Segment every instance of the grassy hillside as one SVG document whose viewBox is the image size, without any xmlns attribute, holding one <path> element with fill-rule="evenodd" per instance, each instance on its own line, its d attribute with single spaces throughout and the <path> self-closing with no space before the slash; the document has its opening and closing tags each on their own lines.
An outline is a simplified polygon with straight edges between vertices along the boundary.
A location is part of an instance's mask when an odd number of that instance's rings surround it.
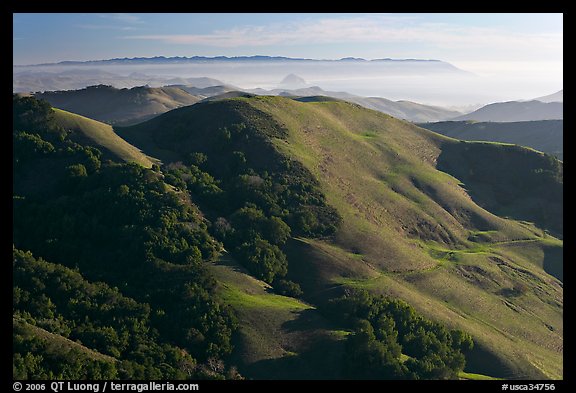
<svg viewBox="0 0 576 393">
<path fill-rule="evenodd" d="M 559 277 L 562 242 L 543 231 L 552 222 L 539 220 L 537 224 L 500 217 L 502 207 L 485 201 L 505 201 L 512 196 L 520 203 L 507 215 L 529 217 L 535 205 L 549 203 L 557 207 L 562 205 L 558 195 L 533 195 L 515 183 L 502 188 L 506 173 L 494 179 L 473 176 L 486 163 L 474 158 L 487 154 L 494 165 L 504 172 L 509 164 L 518 172 L 509 172 L 533 185 L 544 179 L 557 190 L 562 188 L 561 165 L 534 151 L 500 144 L 463 143 L 428 131 L 388 115 L 343 102 L 302 102 L 280 97 L 252 97 L 210 102 L 173 111 L 141 125 L 118 130 L 119 134 L 148 154 L 161 158 L 165 162 L 183 160 L 189 153 L 200 150 L 211 158 L 217 152 L 220 135 L 228 135 L 225 130 L 233 130 L 246 139 L 243 153 L 263 167 L 273 167 L 270 152 L 301 162 L 317 179 L 328 203 L 336 208 L 343 220 L 334 237 L 321 239 L 295 238 L 284 247 L 289 260 L 288 277 L 301 285 L 306 299 L 312 304 L 321 305 L 341 293 L 343 288 L 361 288 L 402 298 L 430 318 L 472 334 L 477 344 L 465 371 L 507 378 L 561 378 L 563 374 L 563 287 Z M 258 344 L 246 340 L 245 354 L 258 352 Z M 249 308 L 249 301 L 235 304 L 240 310 Z M 229 297 L 237 290 L 229 287 L 223 294 Z M 254 132 L 259 136 L 258 143 L 250 142 Z M 555 216 L 553 226 L 561 219 Z"/>
<path fill-rule="evenodd" d="M 53 106 L 110 124 L 134 124 L 148 119 L 176 108 L 194 104 L 202 98 L 193 95 L 177 87 L 171 87 L 153 88 L 144 86 L 127 89 L 119 89 L 109 86 L 99 85 L 77 90 L 57 91 L 34 94 L 36 98 L 47 100 Z"/>
<path fill-rule="evenodd" d="M 427 105 L 403 100 L 395 101 L 380 97 L 364 97 L 344 92 L 326 91 L 316 86 L 292 89 L 275 89 L 271 90 L 257 89 L 248 90 L 254 94 L 269 95 L 275 95 L 291 97 L 326 97 L 329 99 L 333 97 L 350 102 L 358 104 L 366 108 L 379 111 L 401 119 L 416 122 L 429 122 L 446 120 L 456 117 L 462 113 L 438 106 Z"/>
<path fill-rule="evenodd" d="M 338 330 L 311 305 L 290 297 L 273 294 L 269 285 L 250 276 L 248 272 L 228 255 L 224 255 L 218 262 L 209 267 L 219 283 L 217 292 L 224 302 L 231 305 L 239 317 L 240 332 L 233 362 L 238 365 L 241 374 L 257 379 L 341 379 L 341 364 L 343 353 L 343 340 L 349 332 Z"/>
<path fill-rule="evenodd" d="M 98 352 L 86 347 L 79 343 L 59 335 L 51 333 L 40 327 L 32 325 L 21 318 L 13 317 L 13 329 L 14 333 L 25 338 L 37 338 L 47 343 L 46 353 L 64 357 L 68 355 L 71 352 L 76 352 L 81 354 L 81 356 L 89 360 L 103 361 L 104 362 L 113 363 L 117 361 L 115 358 Z"/>
<path fill-rule="evenodd" d="M 54 108 L 56 123 L 71 133 L 71 138 L 78 141 L 98 148 L 110 156 L 125 162 L 134 162 L 149 168 L 156 160 L 145 155 L 137 148 L 131 145 L 117 135 L 111 126 L 89 118 L 59 109 Z"/>
<path fill-rule="evenodd" d="M 422 127 L 449 137 L 471 141 L 485 141 L 509 143 L 530 147 L 537 150 L 554 155 L 562 160 L 563 158 L 563 120 L 544 120 L 540 121 L 512 122 L 503 122 L 450 121 L 431 123 L 419 123 L 418 125 Z"/>
</svg>

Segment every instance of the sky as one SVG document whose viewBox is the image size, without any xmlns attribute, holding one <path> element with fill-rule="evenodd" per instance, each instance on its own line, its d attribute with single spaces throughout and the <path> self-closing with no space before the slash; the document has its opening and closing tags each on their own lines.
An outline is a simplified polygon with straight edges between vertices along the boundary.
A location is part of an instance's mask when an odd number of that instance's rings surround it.
<svg viewBox="0 0 576 393">
<path fill-rule="evenodd" d="M 42 14 L 18 13 L 13 15 L 13 65 L 57 62 L 67 60 L 88 60 L 131 57 L 174 56 L 241 56 L 262 55 L 322 59 L 336 59 L 345 57 L 438 59 L 479 75 L 530 80 L 553 91 L 563 88 L 563 14 L 513 13 L 448 13 L 407 14 L 403 13 L 379 14 L 260 13 L 174 14 L 137 14 L 55 13 Z"/>
</svg>

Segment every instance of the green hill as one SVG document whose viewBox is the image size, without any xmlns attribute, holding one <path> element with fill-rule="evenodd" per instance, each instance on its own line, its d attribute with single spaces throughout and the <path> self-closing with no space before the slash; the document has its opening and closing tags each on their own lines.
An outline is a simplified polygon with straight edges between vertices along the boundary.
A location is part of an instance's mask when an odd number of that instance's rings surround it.
<svg viewBox="0 0 576 393">
<path fill-rule="evenodd" d="M 486 141 L 517 144 L 518 145 L 530 147 L 537 150 L 554 155 L 562 160 L 563 158 L 563 120 L 542 120 L 540 121 L 510 122 L 500 123 L 496 122 L 458 121 L 450 121 L 431 123 L 419 123 L 418 125 L 422 127 L 449 137 L 471 141 Z"/>
<path fill-rule="evenodd" d="M 55 116 L 55 121 L 63 128 L 71 133 L 72 139 L 99 148 L 110 157 L 119 160 L 127 162 L 134 162 L 146 167 L 151 167 L 156 160 L 145 155 L 141 151 L 118 136 L 110 125 L 72 113 L 60 109 L 54 108 Z"/>
<path fill-rule="evenodd" d="M 77 90 L 51 91 L 35 94 L 35 98 L 47 100 L 52 106 L 110 124 L 134 124 L 148 119 L 176 108 L 194 104 L 201 99 L 177 87 L 170 87 L 153 88 L 146 86 L 119 89 L 109 86 L 99 85 Z"/>
<path fill-rule="evenodd" d="M 247 191 L 255 193 L 269 181 L 272 189 L 282 190 L 283 185 L 265 177 L 287 163 L 312 174 L 327 204 L 335 208 L 342 221 L 334 235 L 329 237 L 294 237 L 282 248 L 288 257 L 288 278 L 300 284 L 306 300 L 314 307 L 322 307 L 346 288 L 361 288 L 403 299 L 427 317 L 471 334 L 477 344 L 468 361 L 468 372 L 507 378 L 563 378 L 563 299 L 561 241 L 549 233 L 562 237 L 562 163 L 532 150 L 501 144 L 462 142 L 436 134 L 387 115 L 344 102 L 303 102 L 281 97 L 251 97 L 208 102 L 172 111 L 142 124 L 116 130 L 121 137 L 167 164 L 180 161 L 191 162 L 189 157 L 199 154 L 208 160 L 201 167 L 224 187 L 228 175 L 246 169 Z M 200 197 L 197 201 L 212 222 L 230 213 Z M 258 343 L 244 340 L 237 357 L 258 352 Z M 277 327 L 270 327 L 268 335 L 274 335 Z M 240 302 L 236 308 L 251 306 Z M 227 278 L 219 277 L 226 286 Z"/>
</svg>

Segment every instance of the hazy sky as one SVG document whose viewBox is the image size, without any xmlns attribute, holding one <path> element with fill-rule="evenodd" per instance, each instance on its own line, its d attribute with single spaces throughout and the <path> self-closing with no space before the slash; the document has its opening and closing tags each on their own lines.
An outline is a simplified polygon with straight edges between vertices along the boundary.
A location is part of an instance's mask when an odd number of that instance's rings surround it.
<svg viewBox="0 0 576 393">
<path fill-rule="evenodd" d="M 482 14 L 469 13 L 461 14 L 334 14 L 281 13 L 273 14 L 73 14 L 30 14 L 19 13 L 13 15 L 13 64 L 32 64 L 70 60 L 89 60 L 122 57 L 179 56 L 238 56 L 263 55 L 326 59 L 335 59 L 345 57 L 439 59 L 481 76 L 515 79 L 519 85 L 532 82 L 537 83 L 540 91 L 551 93 L 563 87 L 563 15 L 526 13 Z"/>
</svg>

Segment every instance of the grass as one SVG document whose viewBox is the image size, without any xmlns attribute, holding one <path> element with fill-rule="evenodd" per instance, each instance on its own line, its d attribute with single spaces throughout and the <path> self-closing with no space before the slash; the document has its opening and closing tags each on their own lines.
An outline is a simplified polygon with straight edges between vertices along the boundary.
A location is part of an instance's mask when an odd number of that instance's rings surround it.
<svg viewBox="0 0 576 393">
<path fill-rule="evenodd" d="M 238 365 L 241 373 L 247 377 L 259 379 L 292 379 L 339 378 L 336 366 L 343 352 L 342 342 L 349 333 L 335 327 L 321 316 L 313 306 L 293 298 L 272 293 L 269 285 L 252 277 L 228 255 L 223 255 L 218 262 L 209 267 L 218 281 L 217 294 L 222 301 L 233 308 L 240 321 L 240 331 L 233 355 L 233 362 Z M 332 369 L 324 365 L 333 365 Z"/>
<path fill-rule="evenodd" d="M 67 130 L 72 130 L 74 133 L 73 137 L 79 138 L 98 148 L 100 148 L 110 155 L 125 162 L 134 162 L 146 167 L 150 168 L 157 160 L 147 156 L 138 149 L 121 138 L 116 134 L 111 126 L 82 116 L 59 109 L 54 108 L 56 122 Z"/>
<path fill-rule="evenodd" d="M 313 307 L 293 298 L 272 293 L 272 288 L 266 283 L 253 277 L 228 254 L 222 255 L 217 263 L 210 266 L 213 272 L 220 282 L 219 291 L 219 296 L 227 303 L 238 309 L 252 309 L 269 308 L 273 310 L 288 311 L 300 311 L 313 308 Z"/>
<path fill-rule="evenodd" d="M 503 380 L 503 378 L 497 378 L 485 375 L 480 374 L 470 373 L 462 371 L 458 375 L 460 379 L 467 380 Z"/>
</svg>

